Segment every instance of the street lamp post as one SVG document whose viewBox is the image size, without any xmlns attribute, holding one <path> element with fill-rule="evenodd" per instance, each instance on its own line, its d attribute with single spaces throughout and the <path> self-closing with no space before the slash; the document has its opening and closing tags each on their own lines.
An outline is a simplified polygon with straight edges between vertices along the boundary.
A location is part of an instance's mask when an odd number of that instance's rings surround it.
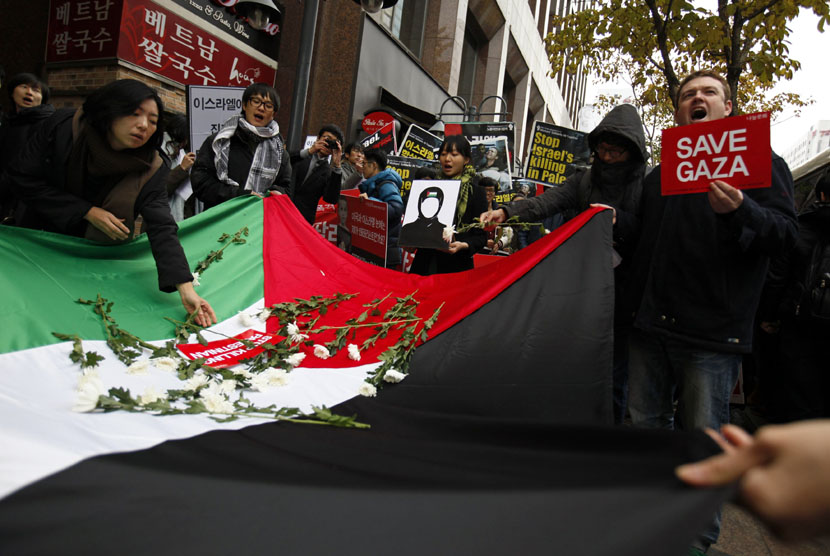
<svg viewBox="0 0 830 556">
<path fill-rule="evenodd" d="M 429 130 L 431 133 L 443 135 L 445 127 L 443 119 L 444 116 L 462 116 L 463 121 L 479 121 L 481 116 L 498 116 L 506 118 L 508 113 L 505 109 L 497 112 L 480 112 L 478 107 L 474 105 L 468 105 L 464 98 L 456 95 L 449 97 L 443 101 L 436 116 L 436 122 Z M 450 101 L 460 102 L 462 106 L 462 112 L 444 112 L 444 106 Z M 498 95 L 491 95 L 484 98 L 479 106 L 482 107 L 487 100 L 492 99 L 497 99 L 502 102 L 502 106 L 506 107 L 506 102 L 504 98 Z"/>
</svg>

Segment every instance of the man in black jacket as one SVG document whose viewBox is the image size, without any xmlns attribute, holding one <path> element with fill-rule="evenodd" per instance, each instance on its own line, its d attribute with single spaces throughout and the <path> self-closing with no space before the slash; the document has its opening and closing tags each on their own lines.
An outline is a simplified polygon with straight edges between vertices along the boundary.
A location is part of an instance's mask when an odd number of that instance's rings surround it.
<svg viewBox="0 0 830 556">
<path fill-rule="evenodd" d="M 793 179 L 785 162 L 773 152 L 771 187 L 741 191 L 720 180 L 711 181 L 709 192 L 661 197 L 660 168 L 656 168 L 645 180 L 641 212 L 642 228 L 633 266 L 634 302 L 639 304 L 630 343 L 630 373 L 629 408 L 634 426 L 691 429 L 707 427 L 717 430 L 729 421 L 729 399 L 738 376 L 741 355 L 751 351 L 753 322 L 769 258 L 794 244 L 797 228 L 793 202 Z M 725 118 L 733 111 L 729 86 L 721 76 L 711 71 L 699 71 L 685 78 L 678 89 L 675 118 L 679 126 Z M 692 547 L 702 553 L 718 539 L 719 516 Z"/>
<path fill-rule="evenodd" d="M 339 127 L 332 123 L 321 128 L 315 142 L 307 149 L 291 153 L 292 175 L 292 183 L 291 198 L 297 208 L 306 220 L 313 225 L 318 203 L 321 197 L 328 203 L 336 204 L 339 199 L 341 184 L 341 163 L 343 135 Z"/>
</svg>

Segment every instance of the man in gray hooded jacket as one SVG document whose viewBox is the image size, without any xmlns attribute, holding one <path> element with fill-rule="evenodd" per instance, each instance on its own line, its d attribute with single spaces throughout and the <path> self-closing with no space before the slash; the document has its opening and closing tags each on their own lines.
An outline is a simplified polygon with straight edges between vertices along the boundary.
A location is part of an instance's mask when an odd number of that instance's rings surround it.
<svg viewBox="0 0 830 556">
<path fill-rule="evenodd" d="M 640 201 L 647 156 L 642 121 L 633 105 L 624 104 L 613 108 L 588 136 L 588 142 L 594 156 L 590 169 L 577 171 L 560 186 L 550 188 L 540 196 L 517 202 L 483 213 L 479 219 L 483 222 L 500 223 L 515 215 L 522 221 L 539 221 L 556 214 L 562 214 L 566 220 L 593 206 L 608 206 L 614 211 L 613 246 L 622 259 L 615 269 L 614 384 L 614 418 L 616 423 L 622 423 L 625 414 L 627 393 L 627 338 L 631 328 L 632 312 L 626 293 L 629 263 L 639 236 L 640 226 Z"/>
</svg>

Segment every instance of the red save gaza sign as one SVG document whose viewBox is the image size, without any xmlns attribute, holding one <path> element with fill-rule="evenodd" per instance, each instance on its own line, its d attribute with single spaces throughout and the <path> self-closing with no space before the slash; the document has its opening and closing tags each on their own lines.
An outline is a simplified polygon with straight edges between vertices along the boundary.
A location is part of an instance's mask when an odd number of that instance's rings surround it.
<svg viewBox="0 0 830 556">
<path fill-rule="evenodd" d="M 709 184 L 715 180 L 720 180 L 738 189 L 747 189 L 769 187 L 771 183 L 770 119 L 768 111 L 667 129 L 662 134 L 661 182 L 663 195 L 670 195 L 705 192 L 709 190 Z"/>
</svg>

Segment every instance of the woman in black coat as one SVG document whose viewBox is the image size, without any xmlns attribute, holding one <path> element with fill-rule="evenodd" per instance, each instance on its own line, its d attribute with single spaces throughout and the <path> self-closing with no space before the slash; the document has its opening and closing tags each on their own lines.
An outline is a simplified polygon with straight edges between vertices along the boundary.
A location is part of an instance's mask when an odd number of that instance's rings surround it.
<svg viewBox="0 0 830 556">
<path fill-rule="evenodd" d="M 22 201 L 18 225 L 112 243 L 124 242 L 134 235 L 135 219 L 141 214 L 158 270 L 159 289 L 166 292 L 178 291 L 187 313 L 197 312 L 195 321 L 204 327 L 216 322 L 216 317 L 209 303 L 196 294 L 186 257 L 177 237 L 177 227 L 169 209 L 165 186 L 168 169 L 157 152 L 164 132 L 159 122 L 164 106 L 155 91 L 140 81 L 126 79 L 113 82 L 93 92 L 79 110 L 59 110 L 39 127 L 8 172 L 14 190 Z"/>
</svg>

